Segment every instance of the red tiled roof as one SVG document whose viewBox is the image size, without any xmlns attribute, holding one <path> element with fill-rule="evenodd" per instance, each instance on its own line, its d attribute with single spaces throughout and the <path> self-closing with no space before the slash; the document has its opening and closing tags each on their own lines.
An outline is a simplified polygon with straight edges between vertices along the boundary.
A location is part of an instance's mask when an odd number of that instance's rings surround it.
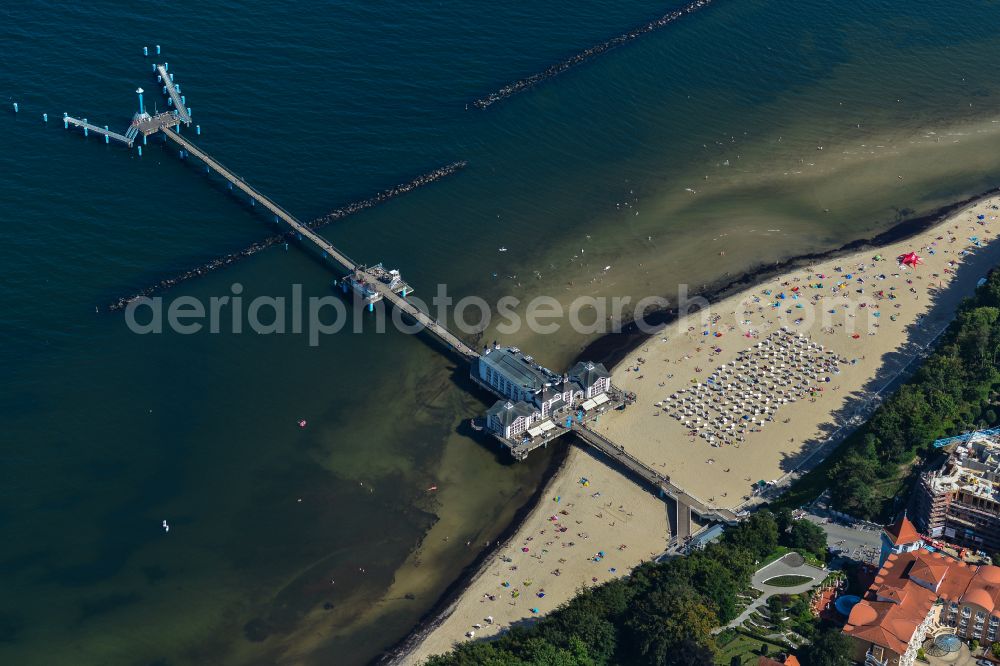
<svg viewBox="0 0 1000 666">
<path fill-rule="evenodd" d="M 905 588 L 897 588 L 886 584 L 882 584 L 877 587 L 877 590 L 874 585 L 873 587 L 875 594 L 875 598 L 899 604 L 904 602 L 906 594 Z"/>
<path fill-rule="evenodd" d="M 966 592 L 972 579 L 977 573 L 976 568 L 968 565 L 963 562 L 942 556 L 939 556 L 947 562 L 949 569 L 937 591 L 938 596 L 949 601 L 958 601 Z"/>
<path fill-rule="evenodd" d="M 974 604 L 982 608 L 988 613 L 994 613 L 1000 606 L 1000 585 L 996 582 L 1000 575 L 1000 568 L 992 566 L 980 566 L 972 577 L 966 590 L 961 599 L 962 603 Z"/>
<path fill-rule="evenodd" d="M 759 657 L 758 666 L 801 666 L 800 663 L 794 655 L 787 655 L 783 662 L 778 661 L 769 657 L 763 656 Z"/>
<path fill-rule="evenodd" d="M 910 544 L 920 540 L 921 538 L 911 521 L 904 515 L 895 523 L 884 528 L 884 531 L 894 545 Z"/>
<path fill-rule="evenodd" d="M 936 588 L 944 579 L 950 568 L 947 558 L 937 553 L 931 553 L 923 549 L 913 551 L 916 559 L 908 574 L 909 577 L 915 577 L 932 585 Z"/>
<path fill-rule="evenodd" d="M 977 567 L 921 548 L 915 551 L 890 555 L 863 598 L 853 609 L 843 630 L 848 635 L 884 647 L 898 655 L 903 654 L 916 629 L 925 618 L 938 598 L 946 601 L 973 604 L 990 613 L 1000 610 L 1000 567 L 986 565 Z M 892 527 L 905 538 L 907 521 L 905 519 Z M 936 592 L 925 588 L 910 577 L 916 578 L 935 587 Z"/>
<path fill-rule="evenodd" d="M 917 558 L 913 553 L 891 554 L 862 601 L 855 605 L 844 628 L 845 633 L 871 643 L 882 646 L 899 656 L 904 653 L 913 634 L 926 617 L 937 597 L 934 593 L 909 580 L 908 574 Z"/>
<path fill-rule="evenodd" d="M 863 600 L 854 607 L 844 631 L 850 635 L 874 644 L 882 646 L 899 655 L 905 653 L 909 642 L 917 628 L 923 621 L 933 605 L 933 595 L 928 592 L 926 597 L 919 599 L 912 597 L 913 602 L 909 604 L 897 604 L 890 602 Z"/>
</svg>

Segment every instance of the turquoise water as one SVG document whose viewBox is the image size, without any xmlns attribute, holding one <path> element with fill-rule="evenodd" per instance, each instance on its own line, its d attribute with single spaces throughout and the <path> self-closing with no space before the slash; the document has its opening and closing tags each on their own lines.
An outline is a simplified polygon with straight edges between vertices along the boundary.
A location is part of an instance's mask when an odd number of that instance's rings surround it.
<svg viewBox="0 0 1000 666">
<path fill-rule="evenodd" d="M 203 131 L 198 144 L 305 220 L 456 159 L 470 162 L 460 174 L 327 228 L 325 233 L 354 258 L 400 267 L 423 296 L 443 281 L 454 295 L 671 294 L 678 282 L 700 284 L 788 254 L 830 247 L 995 184 L 1000 170 L 997 102 L 1000 6 L 983 0 L 956 7 L 932 3 L 723 2 L 481 113 L 464 109 L 476 97 L 663 13 L 670 6 L 651 1 L 567 2 L 543 3 L 336 3 L 314 6 L 227 2 L 211 6 L 27 3 L 5 8 L 0 28 L 0 118 L 2 321 L 0 564 L 0 659 L 5 663 L 364 663 L 403 636 L 485 543 L 494 539 L 537 485 L 547 458 L 509 466 L 460 426 L 484 406 L 455 376 L 454 363 L 421 340 L 396 333 L 331 336 L 314 349 L 304 335 L 133 335 L 120 315 L 94 313 L 95 306 L 266 235 L 268 223 L 166 147 L 150 146 L 143 157 L 61 128 L 62 111 L 122 128 L 133 110 L 135 86 L 156 90 L 141 46 L 160 43 Z M 204 298 L 228 294 L 240 282 L 246 295 L 329 294 L 330 272 L 295 248 L 276 248 L 177 290 Z M 587 339 L 563 332 L 543 338 L 513 335 L 554 368 L 566 363 Z"/>
</svg>

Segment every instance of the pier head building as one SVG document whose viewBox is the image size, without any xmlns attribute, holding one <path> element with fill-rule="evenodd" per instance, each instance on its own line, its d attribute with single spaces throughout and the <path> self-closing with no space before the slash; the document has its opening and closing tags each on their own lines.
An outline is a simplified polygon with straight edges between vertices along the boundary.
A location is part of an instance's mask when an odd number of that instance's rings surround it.
<svg viewBox="0 0 1000 666">
<path fill-rule="evenodd" d="M 474 381 L 500 398 L 487 412 L 485 426 L 488 432 L 505 444 L 518 459 L 539 446 L 544 446 L 548 441 L 569 429 L 574 421 L 579 423 L 598 416 L 609 407 L 620 405 L 620 400 L 610 383 L 610 374 L 602 363 L 578 362 L 566 373 L 558 374 L 540 364 L 516 347 L 504 347 L 496 344 L 485 349 L 470 370 Z"/>
</svg>

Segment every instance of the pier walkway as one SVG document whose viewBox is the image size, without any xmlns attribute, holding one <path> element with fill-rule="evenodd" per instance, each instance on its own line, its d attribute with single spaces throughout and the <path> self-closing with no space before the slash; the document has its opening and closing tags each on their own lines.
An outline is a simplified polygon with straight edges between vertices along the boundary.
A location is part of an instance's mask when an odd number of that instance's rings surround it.
<svg viewBox="0 0 1000 666">
<path fill-rule="evenodd" d="M 674 522 L 675 533 L 672 537 L 679 543 L 692 534 L 692 513 L 705 520 L 734 524 L 738 519 L 733 511 L 708 506 L 700 500 L 672 484 L 668 476 L 663 474 L 641 461 L 607 438 L 582 424 L 573 423 L 572 429 L 581 439 L 658 490 L 662 496 L 670 497 L 676 503 L 676 518 Z"/>
<path fill-rule="evenodd" d="M 331 243 L 258 191 L 237 175 L 175 131 L 170 129 L 164 129 L 163 134 L 192 156 L 196 157 L 209 167 L 287 224 L 299 234 L 300 238 L 307 240 L 316 246 L 324 256 L 332 258 L 346 270 L 353 273 L 358 271 L 365 272 L 365 269 L 351 259 Z M 465 358 L 471 360 L 479 357 L 479 353 L 464 343 L 444 326 L 391 289 L 390 285 L 373 277 L 367 282 L 381 293 L 383 299 L 389 302 L 433 334 L 447 346 Z"/>
<path fill-rule="evenodd" d="M 164 64 L 157 64 L 156 69 L 162 80 L 162 84 L 166 87 L 168 94 L 171 99 L 180 119 L 186 124 L 190 125 L 191 119 L 186 106 L 181 96 L 171 78 Z"/>
<path fill-rule="evenodd" d="M 90 132 L 94 132 L 103 135 L 132 147 L 133 141 L 124 135 L 92 124 L 86 121 L 86 119 L 82 120 L 64 114 L 63 121 L 66 126 L 72 125 Z"/>
<path fill-rule="evenodd" d="M 139 109 L 125 135 L 64 114 L 64 124 L 82 128 L 87 134 L 91 131 L 132 147 L 140 133 L 145 144 L 148 136 L 160 133 L 179 148 L 181 157 L 193 156 L 227 180 L 231 186 L 247 195 L 254 205 L 260 205 L 274 215 L 275 222 L 283 221 L 295 232 L 299 240 L 311 243 L 325 259 L 331 259 L 348 273 L 342 287 L 360 293 L 371 310 L 378 301 L 386 301 L 430 333 L 446 348 L 472 364 L 474 381 L 503 399 L 496 389 L 478 380 L 475 372 L 480 355 L 429 314 L 405 299 L 411 289 L 396 270 L 387 271 L 380 263 L 370 267 L 356 262 L 315 231 L 180 134 L 180 123 L 191 124 L 191 116 L 164 63 L 153 66 L 175 108 L 152 116 L 144 111 L 141 88 L 136 91 L 139 95 Z M 641 461 L 621 447 L 590 428 L 590 422 L 608 409 L 623 403 L 622 396 L 612 396 L 611 400 L 580 405 L 576 414 L 557 412 L 560 423 L 565 416 L 565 426 L 551 419 L 532 435 L 529 442 L 500 439 L 516 460 L 524 459 L 533 448 L 544 445 L 567 432 L 575 432 L 582 440 L 605 456 L 608 463 L 616 464 L 659 492 L 660 497 L 672 499 L 675 513 L 672 528 L 671 547 L 682 545 L 692 536 L 694 514 L 704 522 L 736 523 L 738 516 L 731 510 L 712 507 L 674 485 L 668 476 Z"/>
</svg>

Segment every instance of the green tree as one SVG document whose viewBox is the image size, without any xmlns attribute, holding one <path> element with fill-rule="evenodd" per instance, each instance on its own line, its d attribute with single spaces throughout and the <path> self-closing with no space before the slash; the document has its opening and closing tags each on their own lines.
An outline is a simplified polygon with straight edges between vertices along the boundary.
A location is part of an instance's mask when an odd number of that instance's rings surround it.
<svg viewBox="0 0 1000 666">
<path fill-rule="evenodd" d="M 782 599 L 782 595 L 777 595 L 777 594 L 768 598 L 766 603 L 768 610 L 772 617 L 772 619 L 781 614 L 785 609 L 785 604 Z"/>
<path fill-rule="evenodd" d="M 759 560 L 764 559 L 774 551 L 778 544 L 778 526 L 773 514 L 765 510 L 761 510 L 754 514 L 747 520 L 727 530 L 724 535 L 724 542 L 728 545 L 747 550 Z"/>
<path fill-rule="evenodd" d="M 788 531 L 794 521 L 794 520 L 791 510 L 787 508 L 782 508 L 774 512 L 774 516 L 777 526 L 779 534 L 779 541 L 781 535 Z"/>
<path fill-rule="evenodd" d="M 685 639 L 675 646 L 674 652 L 667 657 L 666 666 L 701 666 L 714 663 L 715 655 L 711 648 L 707 645 L 699 643 L 689 639 Z"/>
<path fill-rule="evenodd" d="M 685 663 L 677 660 L 677 650 L 683 646 L 688 653 L 697 654 L 699 645 L 711 654 L 713 646 L 711 630 L 719 624 L 714 612 L 690 586 L 671 585 L 659 587 L 637 600 L 625 620 L 629 648 L 634 662 L 662 666 Z"/>
<path fill-rule="evenodd" d="M 560 648 L 540 638 L 534 638 L 526 641 L 519 656 L 525 664 L 544 666 L 594 666 L 594 662 L 589 656 L 585 647 L 579 639 L 571 637 L 568 647 Z"/>
<path fill-rule="evenodd" d="M 720 563 L 732 576 L 740 588 L 746 588 L 750 583 L 753 575 L 757 568 L 756 559 L 752 553 L 745 549 L 729 545 L 716 543 L 710 545 L 703 551 L 706 557 L 710 557 Z"/>
<path fill-rule="evenodd" d="M 859 475 L 843 478 L 833 477 L 836 483 L 831 490 L 831 497 L 836 506 L 847 513 L 863 518 L 872 518 L 879 511 L 873 486 L 874 479 L 867 480 Z"/>
<path fill-rule="evenodd" d="M 834 627 L 817 631 L 811 643 L 801 650 L 802 663 L 811 666 L 850 666 L 851 662 L 849 657 L 850 651 L 849 639 L 838 628 Z"/>
<path fill-rule="evenodd" d="M 993 362 L 993 341 L 997 320 L 1000 310 L 994 307 L 979 307 L 969 311 L 960 313 L 958 319 L 959 332 L 956 341 L 964 358 L 973 363 L 980 369 Z"/>
<path fill-rule="evenodd" d="M 784 535 L 783 543 L 789 547 L 804 550 L 815 555 L 820 559 L 824 559 L 827 547 L 826 533 L 821 527 L 807 520 L 798 520 L 793 522 L 788 533 Z"/>
<path fill-rule="evenodd" d="M 498 642 L 492 643 L 466 643 L 458 647 L 451 653 L 432 657 L 426 662 L 426 666 L 594 666 L 594 662 L 587 653 L 586 648 L 579 640 L 572 640 L 567 648 L 560 648 L 540 638 L 535 637 L 518 641 L 515 648 L 511 649 Z"/>
<path fill-rule="evenodd" d="M 735 618 L 738 614 L 736 602 L 736 596 L 742 586 L 733 576 L 723 563 L 713 558 L 700 554 L 686 558 L 686 580 L 696 591 L 700 593 L 711 606 L 720 623 L 726 623 Z"/>
<path fill-rule="evenodd" d="M 538 634 L 554 645 L 567 646 L 574 641 L 579 641 L 595 664 L 599 666 L 611 663 L 618 645 L 618 630 L 608 616 L 607 609 L 588 591 L 582 591 L 559 612 L 538 627 Z"/>
</svg>

